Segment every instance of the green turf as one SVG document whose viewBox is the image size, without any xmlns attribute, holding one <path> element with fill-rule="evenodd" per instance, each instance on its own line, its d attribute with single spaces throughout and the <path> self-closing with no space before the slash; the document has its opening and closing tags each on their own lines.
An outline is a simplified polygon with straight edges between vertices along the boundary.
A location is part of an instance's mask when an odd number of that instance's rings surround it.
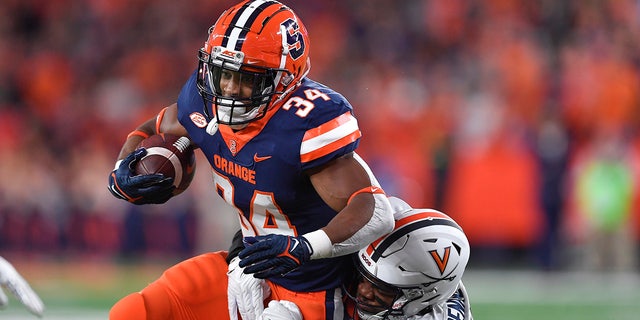
<svg viewBox="0 0 640 320">
<path fill-rule="evenodd" d="M 638 306 L 613 306 L 605 304 L 597 305 L 590 304 L 556 305 L 481 303 L 473 306 L 474 319 L 479 320 L 483 319 L 500 320 L 550 320 L 554 319 L 571 320 L 627 320 L 638 319 Z M 54 298 L 48 305 L 44 319 L 51 320 L 63 320 L 80 319 L 84 320 L 101 319 L 107 319 L 108 311 L 108 299 L 96 304 L 95 309 L 79 300 L 77 305 L 64 303 L 59 306 Z M 0 311 L 0 319 L 36 319 L 23 308 L 17 305 L 12 301 L 10 308 L 4 311 Z"/>
<path fill-rule="evenodd" d="M 464 281 L 471 297 L 474 320 L 503 320 L 623 320 L 640 319 L 640 274 L 613 275 L 607 274 L 524 272 L 518 271 L 483 271 L 469 270 L 465 275 Z M 19 266 L 47 305 L 45 319 L 53 320 L 64 319 L 106 319 L 110 306 L 123 296 L 141 289 L 160 275 L 172 263 L 121 265 L 100 262 L 96 263 L 52 264 Z M 8 310 L 0 311 L 0 319 L 35 319 L 12 297 Z"/>
<path fill-rule="evenodd" d="M 569 320 L 628 320 L 640 318 L 640 290 L 638 290 L 640 279 L 639 274 L 609 274 L 565 272 L 561 273 L 551 273 L 508 271 L 470 271 L 465 276 L 465 283 L 471 297 L 473 314 L 475 319 L 505 320 L 509 319 L 528 320 L 550 320 L 554 319 Z"/>
<path fill-rule="evenodd" d="M 630 305 L 622 306 L 615 306 L 606 303 L 596 304 L 567 304 L 561 305 L 529 303 L 525 304 L 479 303 L 481 304 L 474 304 L 472 310 L 476 320 L 484 319 L 501 320 L 513 319 L 524 320 L 549 320 L 553 319 L 572 320 L 627 320 L 638 319 L 639 307 Z"/>
</svg>

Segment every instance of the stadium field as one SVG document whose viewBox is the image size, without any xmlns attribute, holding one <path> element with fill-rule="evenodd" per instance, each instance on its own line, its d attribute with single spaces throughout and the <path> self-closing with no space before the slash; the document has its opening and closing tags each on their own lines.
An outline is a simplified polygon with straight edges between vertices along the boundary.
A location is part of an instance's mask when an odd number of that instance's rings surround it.
<svg viewBox="0 0 640 320">
<path fill-rule="evenodd" d="M 471 269 L 465 274 L 464 281 L 471 297 L 475 320 L 550 320 L 554 319 L 569 320 L 628 320 L 640 318 L 640 274 L 628 274 L 554 273 L 515 271 L 485 271 Z M 170 265 L 166 263 L 119 265 L 97 262 L 83 262 L 70 265 L 61 263 L 43 264 L 20 264 L 20 268 L 42 297 L 47 307 L 44 318 L 50 320 L 84 320 L 107 319 L 110 306 L 120 297 L 138 290 L 157 277 Z M 10 297 L 10 307 L 0 312 L 0 319 L 38 319 L 26 311 L 16 300 Z"/>
<path fill-rule="evenodd" d="M 550 273 L 507 271 L 470 271 L 465 276 L 465 283 L 470 294 L 475 319 L 505 320 L 509 319 L 528 320 L 549 320 L 553 319 L 572 320 L 628 320 L 640 318 L 640 280 L 639 274 L 623 274 L 609 275 L 586 273 Z"/>
</svg>

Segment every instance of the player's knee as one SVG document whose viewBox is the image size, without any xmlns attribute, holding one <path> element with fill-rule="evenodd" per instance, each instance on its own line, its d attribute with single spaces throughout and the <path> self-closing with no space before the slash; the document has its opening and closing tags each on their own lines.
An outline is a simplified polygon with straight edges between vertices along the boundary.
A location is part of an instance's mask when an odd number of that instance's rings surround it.
<svg viewBox="0 0 640 320">
<path fill-rule="evenodd" d="M 123 298 L 116 303 L 111 309 L 109 315 L 109 320 L 147 320 L 147 313 L 143 296 L 137 292 L 128 295 Z"/>
</svg>

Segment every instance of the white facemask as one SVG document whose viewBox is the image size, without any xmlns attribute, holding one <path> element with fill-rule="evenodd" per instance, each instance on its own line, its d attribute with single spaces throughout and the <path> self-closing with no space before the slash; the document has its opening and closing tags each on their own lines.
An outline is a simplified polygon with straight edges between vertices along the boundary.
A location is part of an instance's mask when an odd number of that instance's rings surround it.
<svg viewBox="0 0 640 320">
<path fill-rule="evenodd" d="M 247 112 L 243 112 L 245 108 L 243 107 L 244 103 L 235 101 L 234 108 L 221 107 L 217 108 L 217 114 L 221 122 L 229 122 L 232 118 L 236 122 L 241 122 L 251 120 L 257 117 L 262 107 L 253 108 Z M 229 99 L 222 98 L 219 99 L 221 104 L 231 104 L 233 100 Z M 233 110 L 233 112 L 230 111 Z"/>
</svg>

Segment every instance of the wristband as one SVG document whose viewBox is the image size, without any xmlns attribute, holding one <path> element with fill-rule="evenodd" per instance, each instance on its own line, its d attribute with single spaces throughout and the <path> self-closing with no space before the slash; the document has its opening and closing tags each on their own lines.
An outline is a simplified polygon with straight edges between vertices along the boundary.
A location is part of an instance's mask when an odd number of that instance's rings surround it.
<svg viewBox="0 0 640 320">
<path fill-rule="evenodd" d="M 312 253 L 310 259 L 314 260 L 315 259 L 327 258 L 331 257 L 333 245 L 327 234 L 321 229 L 302 235 L 308 242 L 311 248 Z"/>
<path fill-rule="evenodd" d="M 165 107 L 160 111 L 156 117 L 156 122 L 155 124 L 156 132 L 159 133 L 161 132 L 160 129 L 166 110 L 167 112 L 168 107 Z"/>
<path fill-rule="evenodd" d="M 133 136 L 138 136 L 143 138 L 144 139 L 148 138 L 149 136 L 150 135 L 140 130 L 134 130 L 127 135 L 127 139 L 131 138 Z"/>
</svg>

